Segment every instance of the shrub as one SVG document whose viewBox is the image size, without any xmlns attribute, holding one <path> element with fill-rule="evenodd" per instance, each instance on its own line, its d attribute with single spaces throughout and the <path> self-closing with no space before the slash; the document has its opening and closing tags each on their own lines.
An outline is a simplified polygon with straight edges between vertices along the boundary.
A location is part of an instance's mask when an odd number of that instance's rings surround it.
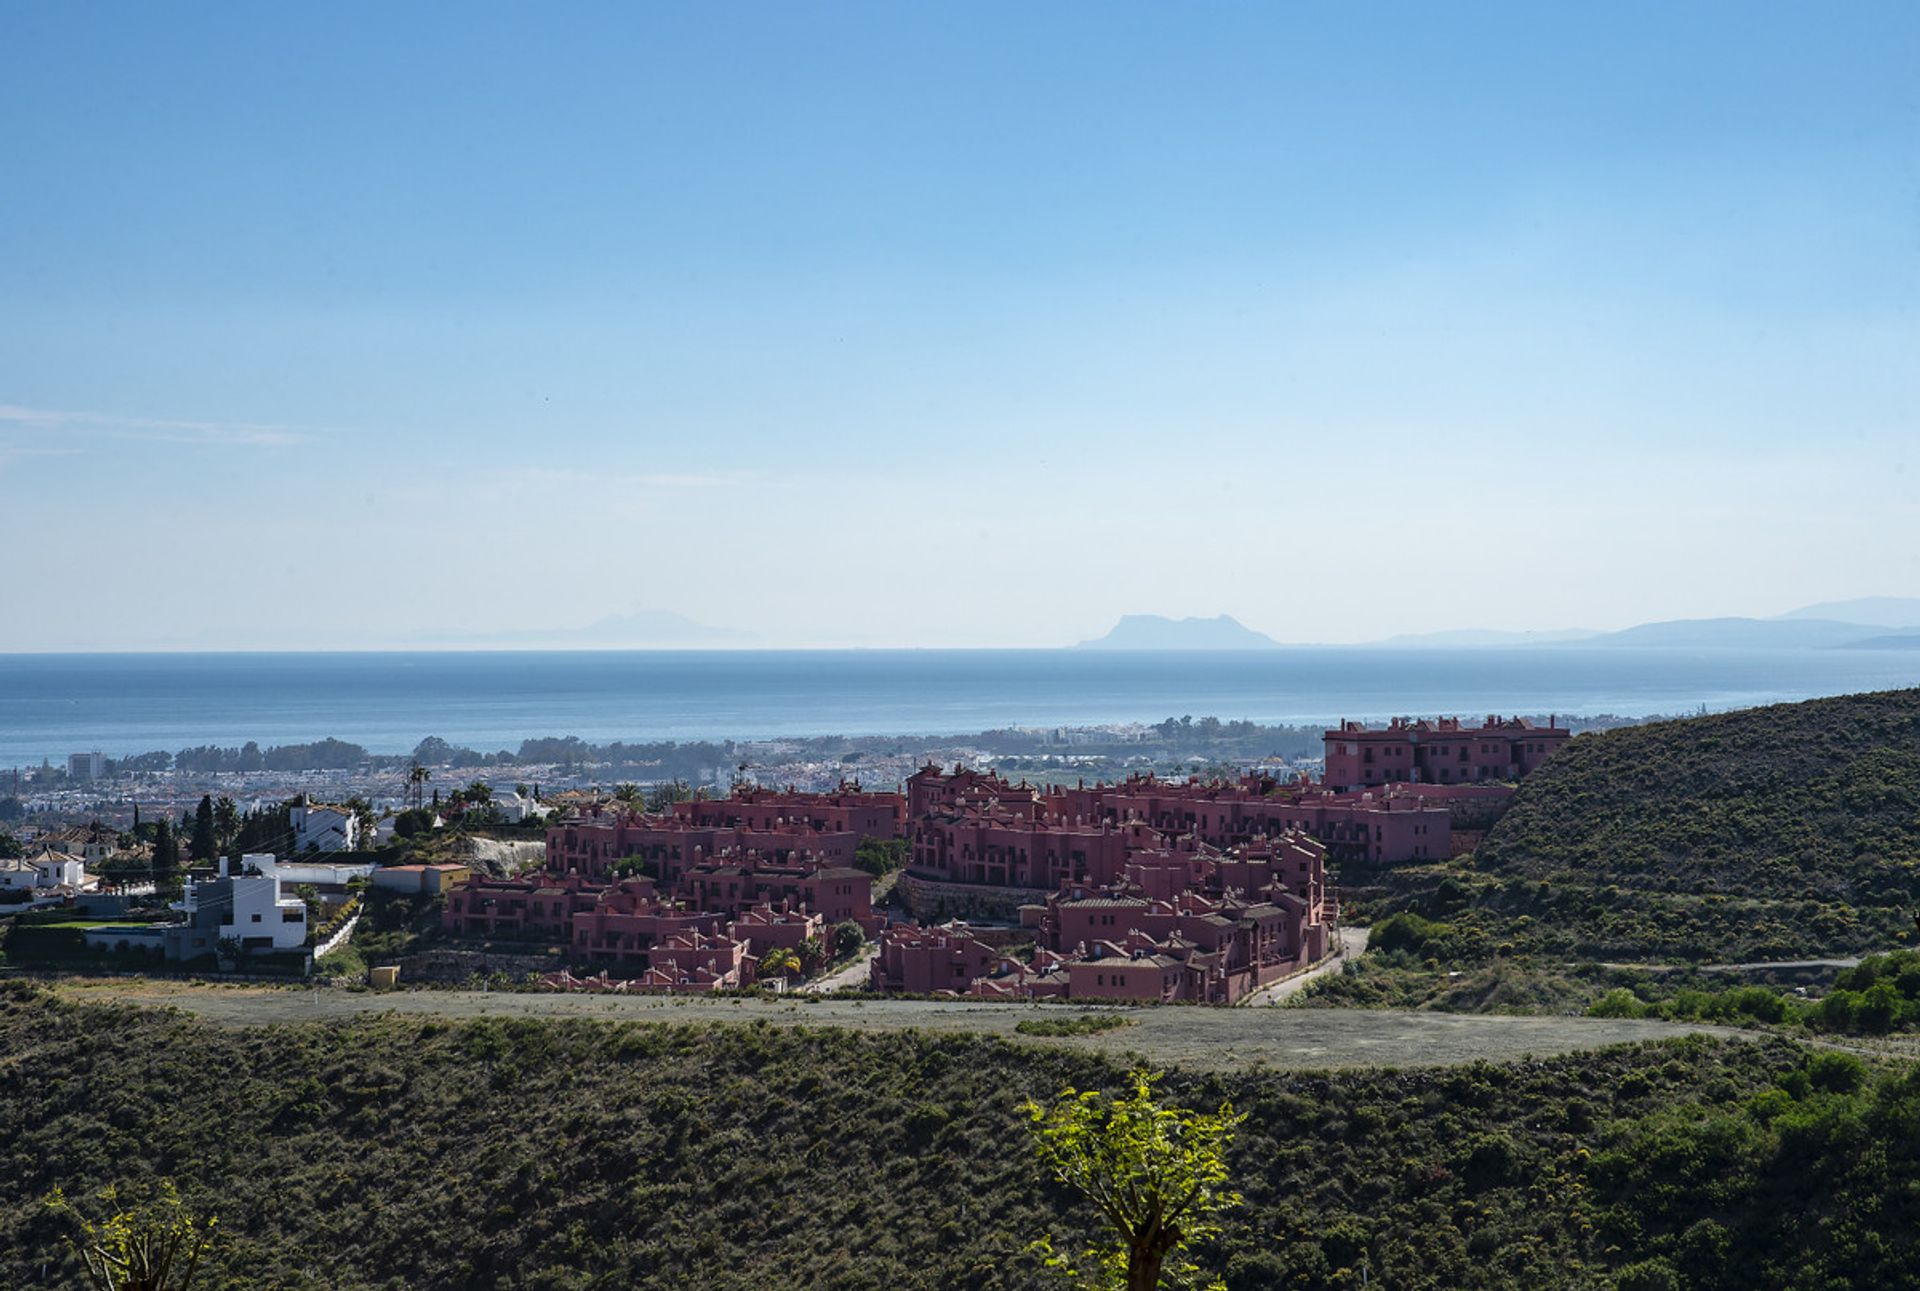
<svg viewBox="0 0 1920 1291">
<path fill-rule="evenodd" d="M 1623 1268 L 1616 1277 L 1615 1283 L 1616 1291 L 1680 1291 L 1681 1284 L 1678 1273 L 1668 1261 L 1661 1257 L 1634 1263 Z"/>
<path fill-rule="evenodd" d="M 1806 1068 L 1810 1085 L 1813 1089 L 1824 1092 L 1846 1094 L 1858 1090 L 1865 1082 L 1867 1071 L 1861 1060 L 1849 1054 L 1828 1051 L 1815 1055 Z"/>
</svg>

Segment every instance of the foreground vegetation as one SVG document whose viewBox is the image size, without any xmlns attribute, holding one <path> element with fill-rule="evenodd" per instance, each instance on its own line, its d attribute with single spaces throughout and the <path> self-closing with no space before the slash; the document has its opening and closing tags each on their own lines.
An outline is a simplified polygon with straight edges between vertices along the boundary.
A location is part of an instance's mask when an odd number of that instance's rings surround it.
<svg viewBox="0 0 1920 1291">
<path fill-rule="evenodd" d="M 1036 1161 L 1020 1106 L 1065 1088 L 1122 1090 L 1125 1070 L 1091 1054 L 964 1035 L 859 1034 L 816 1028 L 374 1019 L 258 1028 L 221 1028 L 166 1012 L 64 1003 L 19 983 L 0 985 L 0 1285 L 36 1285 L 43 1261 L 79 1286 L 59 1217 L 37 1203 L 58 1187 L 79 1198 L 112 1181 L 133 1192 L 171 1176 L 194 1209 L 222 1217 L 203 1283 L 214 1288 L 652 1287 L 1039 1288 L 1050 1274 L 1027 1248 L 1041 1234 L 1093 1233 L 1095 1218 Z M 1694 1039 L 1544 1061 L 1329 1076 L 1260 1071 L 1167 1074 L 1161 1091 L 1170 1102 L 1245 1112 L 1228 1161 L 1243 1202 L 1195 1257 L 1234 1288 L 1720 1288 L 1920 1284 L 1920 1081 L 1783 1042 Z"/>
</svg>

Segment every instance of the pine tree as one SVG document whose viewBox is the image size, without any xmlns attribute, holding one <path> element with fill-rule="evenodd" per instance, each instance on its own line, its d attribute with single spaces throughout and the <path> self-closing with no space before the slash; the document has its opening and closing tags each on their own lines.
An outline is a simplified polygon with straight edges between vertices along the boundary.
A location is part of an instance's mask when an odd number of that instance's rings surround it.
<svg viewBox="0 0 1920 1291">
<path fill-rule="evenodd" d="M 214 823 L 214 809 L 210 795 L 203 795 L 194 816 L 189 855 L 192 862 L 213 862 L 216 854 L 216 841 Z"/>
</svg>

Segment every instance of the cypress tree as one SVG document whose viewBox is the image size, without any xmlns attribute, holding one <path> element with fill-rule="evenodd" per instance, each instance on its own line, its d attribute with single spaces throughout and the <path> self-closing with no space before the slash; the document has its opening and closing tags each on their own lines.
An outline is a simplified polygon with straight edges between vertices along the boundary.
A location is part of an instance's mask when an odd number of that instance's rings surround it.
<svg viewBox="0 0 1920 1291">
<path fill-rule="evenodd" d="M 154 870 L 157 882 L 165 882 L 171 879 L 178 864 L 178 850 L 174 832 L 170 820 L 163 814 L 157 819 L 154 835 Z"/>
<path fill-rule="evenodd" d="M 213 804 L 210 795 L 204 795 L 195 813 L 190 846 L 190 859 L 195 862 L 211 862 L 215 859 L 216 847 Z"/>
</svg>

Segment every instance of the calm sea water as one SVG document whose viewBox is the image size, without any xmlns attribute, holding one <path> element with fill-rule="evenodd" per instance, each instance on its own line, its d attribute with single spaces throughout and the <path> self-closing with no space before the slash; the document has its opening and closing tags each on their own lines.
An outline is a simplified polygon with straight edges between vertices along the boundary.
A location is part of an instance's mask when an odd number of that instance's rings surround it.
<svg viewBox="0 0 1920 1291">
<path fill-rule="evenodd" d="M 1920 684 L 1920 653 L 1861 651 L 1693 651 L 1536 647 L 1531 649 L 1434 651 L 1334 648 L 1232 653 L 1115 653 L 1063 650 L 1006 651 L 582 652 L 0 655 L 0 765 L 24 764 L 95 748 L 114 755 L 203 744 L 285 743 L 335 736 L 381 752 L 404 752 L 428 734 L 485 750 L 513 746 L 523 737 L 572 734 L 597 742 L 619 739 L 762 738 L 781 735 L 962 733 L 1006 725 L 1088 724 L 1193 715 L 1292 723 L 1411 714 L 1517 712 L 1640 715 L 1729 707 Z"/>
</svg>

